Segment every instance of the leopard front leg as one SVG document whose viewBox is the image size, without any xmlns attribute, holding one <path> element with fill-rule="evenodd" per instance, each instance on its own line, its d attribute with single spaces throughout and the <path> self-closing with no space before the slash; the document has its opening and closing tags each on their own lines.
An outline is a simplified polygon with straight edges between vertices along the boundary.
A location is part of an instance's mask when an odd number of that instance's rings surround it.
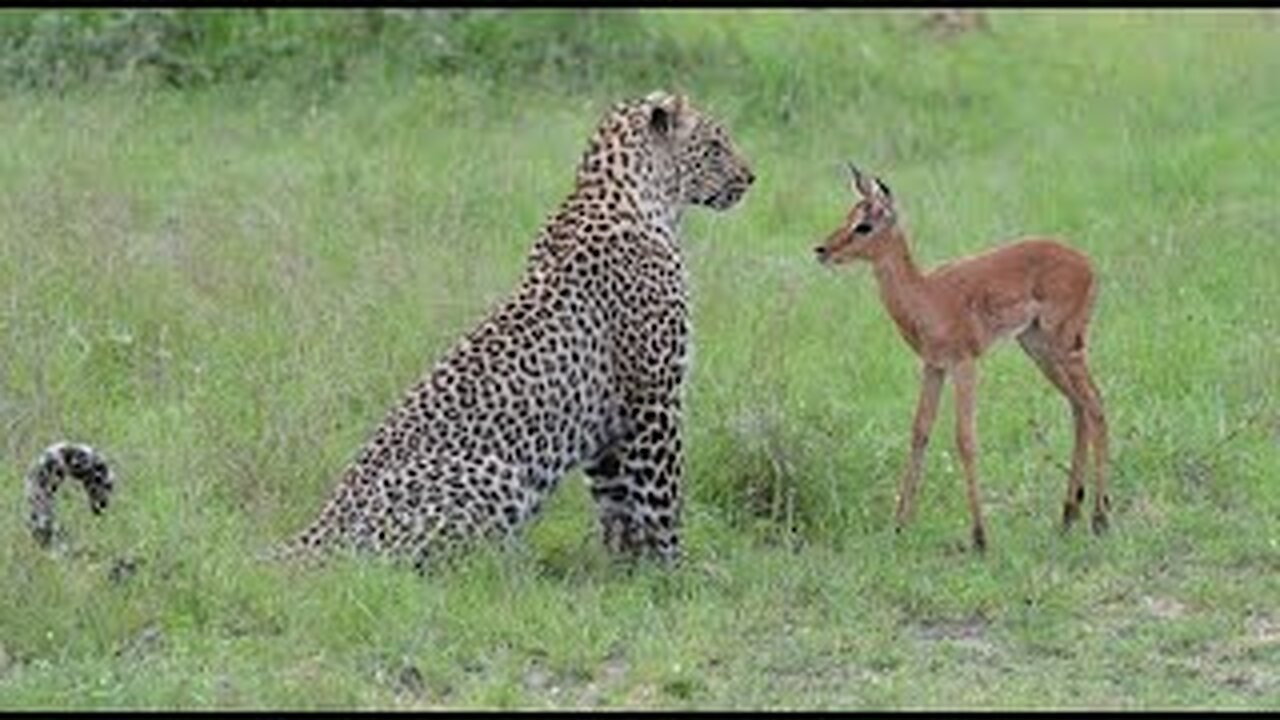
<svg viewBox="0 0 1280 720">
<path fill-rule="evenodd" d="M 590 480 L 590 491 L 596 504 L 604 544 L 613 552 L 630 556 L 647 554 L 666 562 L 677 561 L 681 553 L 679 533 L 683 463 L 682 420 L 679 398 L 675 393 L 665 393 L 630 405 L 630 431 L 598 456 L 584 470 Z"/>
</svg>

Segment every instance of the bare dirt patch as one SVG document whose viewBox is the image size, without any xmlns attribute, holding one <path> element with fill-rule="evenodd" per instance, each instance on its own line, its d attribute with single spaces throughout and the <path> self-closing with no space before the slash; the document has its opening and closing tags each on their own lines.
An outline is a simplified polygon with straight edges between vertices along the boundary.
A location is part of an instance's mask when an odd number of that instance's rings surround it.
<svg viewBox="0 0 1280 720">
<path fill-rule="evenodd" d="M 1251 614 L 1245 621 L 1248 640 L 1254 644 L 1261 645 L 1280 645 L 1280 620 L 1271 614 L 1266 612 Z"/>
<path fill-rule="evenodd" d="M 913 627 L 915 634 L 919 639 L 934 641 L 948 640 L 963 641 L 979 641 L 983 640 L 990 623 L 978 613 L 963 618 L 953 619 L 930 619 L 922 620 Z"/>
<path fill-rule="evenodd" d="M 1141 600 L 1143 607 L 1150 615 L 1163 620 L 1170 620 L 1179 618 L 1185 615 L 1187 610 L 1186 605 L 1173 598 L 1143 596 Z"/>
<path fill-rule="evenodd" d="M 622 653 L 614 651 L 607 654 L 590 674 L 580 671 L 558 672 L 547 666 L 541 658 L 536 657 L 531 660 L 522 675 L 522 685 L 529 695 L 542 698 L 556 706 L 597 707 L 605 704 L 606 693 L 623 685 L 630 673 L 631 665 Z"/>
<path fill-rule="evenodd" d="M 1243 633 L 1210 643 L 1201 651 L 1190 657 L 1173 660 L 1172 664 L 1184 668 L 1209 682 L 1250 697 L 1273 694 L 1280 688 L 1280 621 L 1270 612 L 1252 612 L 1243 622 Z"/>
</svg>

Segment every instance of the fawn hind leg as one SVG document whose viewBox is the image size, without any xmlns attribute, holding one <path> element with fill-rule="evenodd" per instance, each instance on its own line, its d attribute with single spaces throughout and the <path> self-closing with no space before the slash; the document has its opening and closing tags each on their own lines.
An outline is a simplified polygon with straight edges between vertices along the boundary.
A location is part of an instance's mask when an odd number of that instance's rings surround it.
<svg viewBox="0 0 1280 720">
<path fill-rule="evenodd" d="M 1062 364 L 1063 370 L 1084 402 L 1085 420 L 1090 432 L 1094 458 L 1094 474 L 1095 488 L 1094 509 L 1092 517 L 1092 529 L 1098 535 L 1108 528 L 1108 514 L 1110 503 L 1106 476 L 1109 450 L 1107 425 L 1100 393 L 1089 372 L 1084 353 L 1082 349 L 1068 355 Z"/>
<path fill-rule="evenodd" d="M 1041 316 L 1040 323 L 1051 341 L 1052 359 L 1064 377 L 1073 395 L 1083 407 L 1083 423 L 1093 453 L 1095 492 L 1092 528 L 1095 533 L 1101 533 L 1107 529 L 1110 499 L 1107 489 L 1108 440 L 1107 425 L 1100 392 L 1094 382 L 1087 367 L 1088 350 L 1086 337 L 1098 286 L 1090 275 L 1083 283 L 1076 282 L 1085 291 L 1070 301 L 1066 299 L 1050 306 L 1050 317 Z"/>
<path fill-rule="evenodd" d="M 1066 372 L 1057 360 L 1047 337 L 1038 325 L 1034 324 L 1018 336 L 1019 344 L 1051 383 L 1064 395 L 1072 409 L 1075 436 L 1063 513 L 1063 530 L 1067 531 L 1080 516 L 1080 507 L 1084 497 L 1084 484 L 1083 479 L 1089 442 L 1089 429 L 1084 403 L 1074 388 Z"/>
</svg>

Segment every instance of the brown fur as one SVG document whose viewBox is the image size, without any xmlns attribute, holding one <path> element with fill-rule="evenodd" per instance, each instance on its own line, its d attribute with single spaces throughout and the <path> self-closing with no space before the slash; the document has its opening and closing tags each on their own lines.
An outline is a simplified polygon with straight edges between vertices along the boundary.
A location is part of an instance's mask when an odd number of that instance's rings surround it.
<svg viewBox="0 0 1280 720">
<path fill-rule="evenodd" d="M 1075 421 L 1075 443 L 1064 510 L 1064 529 L 1079 517 L 1087 449 L 1094 449 L 1095 506 L 1092 521 L 1096 532 L 1106 529 L 1109 500 L 1106 487 L 1107 432 L 1101 397 L 1087 367 L 1087 332 L 1098 286 L 1088 257 L 1050 238 L 1030 238 L 946 264 L 924 274 L 913 263 L 905 233 L 897 223 L 892 194 L 877 178 L 869 180 L 854 168 L 853 190 L 862 197 L 848 212 L 844 221 L 816 250 L 821 263 L 836 265 L 860 260 L 872 264 L 883 302 L 904 340 L 922 360 L 922 376 L 908 463 L 900 481 L 896 517 L 899 530 L 910 520 L 923 459 L 943 382 L 949 373 L 953 378 L 957 416 L 957 444 L 966 478 L 974 544 L 979 550 L 986 546 L 986 534 L 977 486 L 975 425 L 976 361 L 993 343 L 1012 335 L 1071 406 Z"/>
</svg>

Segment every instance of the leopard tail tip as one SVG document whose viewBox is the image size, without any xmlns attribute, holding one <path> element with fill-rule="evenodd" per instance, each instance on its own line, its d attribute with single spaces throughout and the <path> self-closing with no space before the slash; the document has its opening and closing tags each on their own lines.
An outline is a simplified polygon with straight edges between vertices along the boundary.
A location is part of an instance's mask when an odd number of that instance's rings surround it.
<svg viewBox="0 0 1280 720">
<path fill-rule="evenodd" d="M 79 481 L 85 490 L 91 511 L 98 516 L 106 509 L 116 484 L 115 474 L 103 456 L 89 445 L 60 441 L 47 446 L 40 454 L 25 477 L 25 490 L 28 506 L 28 526 L 36 543 L 42 547 L 50 547 L 56 534 L 55 496 L 63 481 L 68 478 Z"/>
</svg>

